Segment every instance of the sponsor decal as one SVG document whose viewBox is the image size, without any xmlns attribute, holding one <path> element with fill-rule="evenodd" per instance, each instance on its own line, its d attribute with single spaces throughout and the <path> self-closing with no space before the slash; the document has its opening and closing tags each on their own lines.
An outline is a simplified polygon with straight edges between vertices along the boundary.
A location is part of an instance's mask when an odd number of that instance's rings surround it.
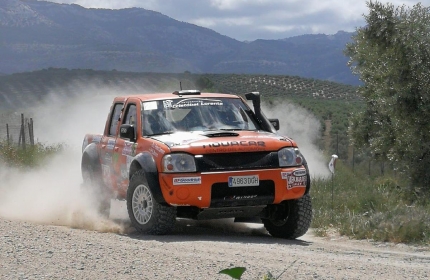
<svg viewBox="0 0 430 280">
<path fill-rule="evenodd" d="M 118 153 L 114 153 L 112 157 L 112 161 L 113 165 L 116 165 L 118 162 L 119 158 L 119 154 Z"/>
<path fill-rule="evenodd" d="M 144 111 L 149 110 L 156 110 L 157 108 L 157 101 L 150 101 L 152 102 L 147 102 L 143 103 Z"/>
<path fill-rule="evenodd" d="M 102 165 L 102 172 L 104 176 L 106 175 L 110 175 L 110 167 L 107 165 L 102 164 L 101 167 Z"/>
<path fill-rule="evenodd" d="M 150 149 L 149 147 L 149 152 L 153 155 L 157 157 L 161 154 L 162 155 L 166 152 L 160 147 L 156 144 L 154 143 L 152 143 Z"/>
<path fill-rule="evenodd" d="M 102 163 L 101 167 L 102 167 L 103 180 L 106 185 L 110 185 L 111 184 L 110 180 L 111 172 L 110 167 L 107 165 L 103 165 Z"/>
<path fill-rule="evenodd" d="M 180 185 L 197 184 L 201 184 L 201 177 L 199 176 L 197 177 L 181 177 L 173 178 L 173 185 Z"/>
<path fill-rule="evenodd" d="M 122 165 L 121 168 L 121 177 L 124 179 L 128 179 L 128 172 L 129 174 L 128 169 L 126 166 L 126 165 Z"/>
<path fill-rule="evenodd" d="M 113 163 L 112 162 L 112 154 L 108 153 L 106 153 L 104 158 L 104 162 L 107 164 Z"/>
<path fill-rule="evenodd" d="M 108 139 L 107 147 L 105 147 L 109 150 L 113 150 L 113 149 L 115 145 L 115 139 Z"/>
<path fill-rule="evenodd" d="M 238 200 L 251 199 L 256 198 L 259 196 L 257 195 L 234 195 L 232 196 L 228 196 L 224 197 L 224 200 Z"/>
<path fill-rule="evenodd" d="M 220 100 L 213 99 L 195 98 L 186 98 L 188 99 L 183 99 L 175 103 L 174 102 L 173 100 L 167 100 L 163 101 L 163 104 L 164 108 L 184 108 L 200 106 L 222 106 L 223 104 L 224 103 Z"/>
<path fill-rule="evenodd" d="M 132 145 L 132 150 L 131 155 L 134 157 L 136 155 L 137 145 L 139 144 L 135 143 Z"/>
<path fill-rule="evenodd" d="M 134 158 L 135 157 L 129 156 L 127 156 L 126 159 L 126 167 L 128 171 L 130 168 L 130 166 Z"/>
<path fill-rule="evenodd" d="M 133 151 L 133 147 L 134 143 L 126 141 L 125 143 L 124 141 L 124 147 L 122 151 L 122 155 L 127 155 L 125 156 L 132 155 Z"/>
<path fill-rule="evenodd" d="M 173 107 L 172 103 L 173 105 L 173 101 L 171 100 L 164 100 L 163 103 L 164 108 L 171 108 Z"/>
<path fill-rule="evenodd" d="M 215 142 L 205 145 L 203 145 L 203 148 L 207 148 L 205 147 L 212 148 L 224 147 L 247 146 L 245 147 L 251 146 L 266 147 L 266 143 L 263 141 L 226 141 L 224 142 Z"/>
<path fill-rule="evenodd" d="M 230 152 L 253 151 L 265 151 L 266 149 L 266 143 L 263 141 L 226 141 L 224 142 L 215 142 L 208 144 L 203 145 L 203 148 L 208 150 L 208 152 L 220 153 L 221 152 Z"/>
<path fill-rule="evenodd" d="M 294 176 L 303 176 L 307 174 L 306 169 L 296 169 L 293 173 Z"/>
<path fill-rule="evenodd" d="M 100 143 L 101 141 L 102 136 L 98 135 L 97 135 L 93 137 L 92 140 L 93 143 Z"/>
<path fill-rule="evenodd" d="M 286 180 L 287 184 L 287 189 L 290 189 L 288 190 L 298 187 L 306 187 L 307 181 L 306 170 L 304 170 L 304 174 L 303 172 L 297 172 L 297 174 L 302 174 L 304 175 L 295 175 L 295 170 L 294 172 L 281 172 L 281 175 L 282 179 Z M 301 171 L 301 169 L 297 170 L 296 171 Z"/>
</svg>

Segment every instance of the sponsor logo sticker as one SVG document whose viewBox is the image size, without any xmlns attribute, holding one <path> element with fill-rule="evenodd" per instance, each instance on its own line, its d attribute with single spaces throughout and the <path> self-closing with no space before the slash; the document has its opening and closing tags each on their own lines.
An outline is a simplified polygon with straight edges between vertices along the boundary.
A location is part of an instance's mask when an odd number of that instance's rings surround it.
<svg viewBox="0 0 430 280">
<path fill-rule="evenodd" d="M 147 102 L 143 103 L 144 111 L 149 110 L 156 110 L 157 108 L 157 101 L 150 101 L 152 102 Z"/>
<path fill-rule="evenodd" d="M 126 159 L 126 167 L 128 171 L 130 168 L 130 166 L 134 158 L 135 157 L 129 156 L 127 156 Z"/>
<path fill-rule="evenodd" d="M 298 169 L 294 171 L 293 174 L 295 176 L 303 176 L 307 174 L 306 169 Z"/>
<path fill-rule="evenodd" d="M 109 150 L 113 150 L 113 149 L 115 145 L 115 141 L 116 143 L 115 139 L 109 139 L 107 145 L 107 149 Z"/>
<path fill-rule="evenodd" d="M 287 189 L 289 190 L 298 187 L 306 187 L 307 181 L 306 170 L 304 169 L 300 169 L 292 172 L 281 172 L 281 178 L 287 181 Z"/>
<path fill-rule="evenodd" d="M 197 177 L 183 177 L 173 178 L 173 185 L 182 185 L 197 184 L 201 184 L 201 177 L 199 176 Z"/>
<path fill-rule="evenodd" d="M 281 172 L 281 178 L 286 180 L 287 178 L 288 180 L 288 176 L 292 173 L 290 172 Z"/>
<path fill-rule="evenodd" d="M 125 143 L 124 141 L 124 147 L 122 151 L 122 155 L 130 155 L 128 156 L 132 155 L 132 148 L 134 143 L 126 141 Z"/>
</svg>

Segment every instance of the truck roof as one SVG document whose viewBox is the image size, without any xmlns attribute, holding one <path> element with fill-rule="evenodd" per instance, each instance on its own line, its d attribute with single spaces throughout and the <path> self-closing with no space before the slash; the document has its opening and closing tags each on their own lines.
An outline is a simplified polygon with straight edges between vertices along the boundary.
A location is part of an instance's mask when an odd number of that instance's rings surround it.
<svg viewBox="0 0 430 280">
<path fill-rule="evenodd" d="M 140 94 L 134 94 L 121 96 L 117 96 L 114 100 L 122 100 L 127 99 L 133 97 L 133 98 L 137 98 L 142 101 L 155 100 L 173 99 L 182 98 L 200 98 L 204 97 L 205 98 L 239 98 L 238 96 L 233 94 L 217 93 L 211 93 L 189 94 L 184 94 L 184 95 L 172 93 L 144 93 Z"/>
</svg>

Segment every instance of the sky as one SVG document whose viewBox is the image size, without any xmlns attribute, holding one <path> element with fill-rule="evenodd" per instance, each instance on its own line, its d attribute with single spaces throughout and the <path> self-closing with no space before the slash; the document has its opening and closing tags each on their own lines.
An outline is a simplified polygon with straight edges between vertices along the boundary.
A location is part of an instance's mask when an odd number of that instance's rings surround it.
<svg viewBox="0 0 430 280">
<path fill-rule="evenodd" d="M 306 34 L 334 34 L 340 31 L 351 32 L 364 25 L 363 15 L 369 13 L 365 0 L 46 0 L 52 2 L 70 4 L 77 4 L 87 8 L 97 8 L 118 9 L 136 7 L 143 8 L 159 12 L 177 20 L 190 23 L 209 28 L 221 34 L 241 41 L 261 39 L 279 39 Z M 392 0 L 388 2 L 396 6 L 405 5 L 411 7 L 420 1 L 423 6 L 430 6 L 430 0 L 416 1 Z M 379 1 L 384 4 L 389 1 Z"/>
</svg>

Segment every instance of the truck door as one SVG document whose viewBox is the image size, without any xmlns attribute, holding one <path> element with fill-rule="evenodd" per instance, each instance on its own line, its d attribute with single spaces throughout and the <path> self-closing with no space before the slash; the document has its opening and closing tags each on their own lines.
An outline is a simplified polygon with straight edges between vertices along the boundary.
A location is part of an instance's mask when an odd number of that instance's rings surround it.
<svg viewBox="0 0 430 280">
<path fill-rule="evenodd" d="M 108 125 L 106 128 L 105 134 L 100 143 L 101 147 L 100 158 L 101 156 L 103 179 L 105 184 L 111 188 L 112 190 L 116 189 L 116 183 L 114 171 L 115 160 L 114 155 L 114 150 L 118 132 L 121 114 L 124 106 L 124 102 L 116 102 L 113 106 Z"/>
<path fill-rule="evenodd" d="M 136 154 L 136 148 L 137 144 L 135 142 L 137 138 L 137 106 L 135 102 L 128 102 L 125 107 L 125 111 L 123 119 L 121 120 L 121 124 L 129 124 L 135 126 L 135 135 L 134 139 L 126 139 L 120 138 L 118 129 L 117 136 L 113 153 L 113 158 L 117 159 L 114 166 L 114 173 L 117 180 L 117 190 L 119 194 L 125 196 L 128 185 L 129 168 L 133 158 Z"/>
</svg>

